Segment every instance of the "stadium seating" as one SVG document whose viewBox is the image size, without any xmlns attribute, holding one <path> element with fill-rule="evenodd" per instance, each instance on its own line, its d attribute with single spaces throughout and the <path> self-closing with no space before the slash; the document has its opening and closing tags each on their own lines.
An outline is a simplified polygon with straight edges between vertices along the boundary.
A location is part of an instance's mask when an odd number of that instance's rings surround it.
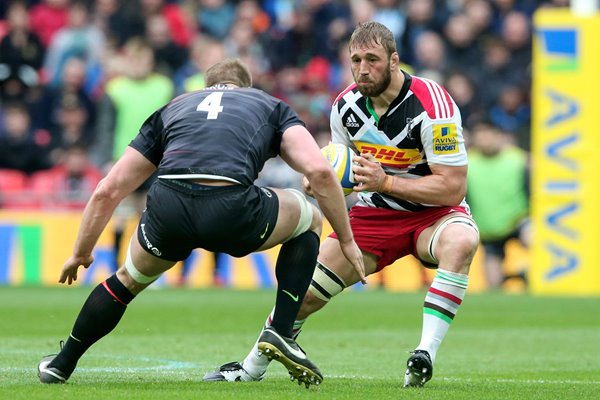
<svg viewBox="0 0 600 400">
<path fill-rule="evenodd" d="M 9 209 L 29 209 L 33 207 L 33 202 L 29 193 L 28 176 L 22 171 L 10 169 L 0 169 L 0 208 Z"/>
</svg>

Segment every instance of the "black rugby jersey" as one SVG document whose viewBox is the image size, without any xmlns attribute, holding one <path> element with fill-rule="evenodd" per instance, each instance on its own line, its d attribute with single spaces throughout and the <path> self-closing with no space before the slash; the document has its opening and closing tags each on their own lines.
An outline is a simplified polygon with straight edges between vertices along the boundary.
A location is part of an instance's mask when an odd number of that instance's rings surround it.
<svg viewBox="0 0 600 400">
<path fill-rule="evenodd" d="M 279 154 L 282 135 L 287 128 L 296 125 L 304 125 L 295 112 L 284 102 L 271 96 L 260 90 L 249 88 L 237 88 L 233 89 L 222 86 L 216 86 L 199 91 L 185 94 L 178 97 L 151 115 L 143 124 L 138 134 L 129 145 L 141 152 L 144 156 L 158 167 L 158 175 L 205 175 L 228 178 L 244 185 L 252 184 L 266 161 Z"/>
<path fill-rule="evenodd" d="M 370 104 L 370 100 L 358 91 L 356 84 L 352 84 L 338 95 L 332 107 L 330 122 L 332 134 L 332 142 L 346 144 L 361 153 L 371 152 L 381 164 L 386 174 L 411 178 L 416 178 L 432 174 L 428 163 L 455 166 L 467 166 L 467 155 L 463 138 L 460 112 L 454 101 L 443 87 L 431 80 L 409 75 L 403 71 L 405 80 L 399 94 L 382 116 L 378 117 Z M 392 209 L 404 211 L 418 211 L 437 206 L 412 202 L 373 192 L 361 192 L 357 205 Z M 461 205 L 467 207 L 464 199 Z"/>
</svg>

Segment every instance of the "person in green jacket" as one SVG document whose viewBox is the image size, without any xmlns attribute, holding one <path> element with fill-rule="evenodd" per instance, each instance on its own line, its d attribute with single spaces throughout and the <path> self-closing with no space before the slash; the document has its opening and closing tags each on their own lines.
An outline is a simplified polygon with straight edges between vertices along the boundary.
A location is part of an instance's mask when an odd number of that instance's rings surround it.
<svg viewBox="0 0 600 400">
<path fill-rule="evenodd" d="M 528 153 L 515 145 L 511 134 L 503 131 L 488 122 L 480 122 L 473 127 L 471 135 L 471 145 L 469 151 L 469 162 L 467 199 L 474 219 L 479 227 L 481 240 L 485 254 L 484 266 L 487 283 L 490 289 L 499 289 L 507 279 L 518 277 L 526 281 L 525 273 L 521 272 L 516 275 L 509 275 L 503 272 L 506 243 L 512 239 L 518 239 L 526 247 L 529 242 L 529 176 Z"/>
</svg>

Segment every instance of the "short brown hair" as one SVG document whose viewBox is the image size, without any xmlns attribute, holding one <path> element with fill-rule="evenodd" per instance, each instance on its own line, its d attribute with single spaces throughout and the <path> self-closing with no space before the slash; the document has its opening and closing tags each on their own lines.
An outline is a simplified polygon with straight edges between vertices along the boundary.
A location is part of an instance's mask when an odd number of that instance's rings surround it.
<svg viewBox="0 0 600 400">
<path fill-rule="evenodd" d="M 360 23 L 355 29 L 351 36 L 349 43 L 349 47 L 350 51 L 353 47 L 366 48 L 380 43 L 390 57 L 395 51 L 397 53 L 396 42 L 392 33 L 387 27 L 380 23 L 372 21 Z"/>
<path fill-rule="evenodd" d="M 236 58 L 228 58 L 212 66 L 206 71 L 205 82 L 208 87 L 218 84 L 233 84 L 240 87 L 252 87 L 252 80 L 251 73 L 241 60 Z"/>
</svg>

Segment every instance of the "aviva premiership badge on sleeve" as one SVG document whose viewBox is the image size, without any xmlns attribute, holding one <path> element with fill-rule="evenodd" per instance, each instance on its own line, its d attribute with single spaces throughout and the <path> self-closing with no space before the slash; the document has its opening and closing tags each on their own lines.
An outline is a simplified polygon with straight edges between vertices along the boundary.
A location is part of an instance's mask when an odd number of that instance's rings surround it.
<svg viewBox="0 0 600 400">
<path fill-rule="evenodd" d="M 456 126 L 455 124 L 438 124 L 433 126 L 433 150 L 434 154 L 453 154 L 458 153 L 459 149 L 459 145 L 458 140 Z"/>
</svg>

